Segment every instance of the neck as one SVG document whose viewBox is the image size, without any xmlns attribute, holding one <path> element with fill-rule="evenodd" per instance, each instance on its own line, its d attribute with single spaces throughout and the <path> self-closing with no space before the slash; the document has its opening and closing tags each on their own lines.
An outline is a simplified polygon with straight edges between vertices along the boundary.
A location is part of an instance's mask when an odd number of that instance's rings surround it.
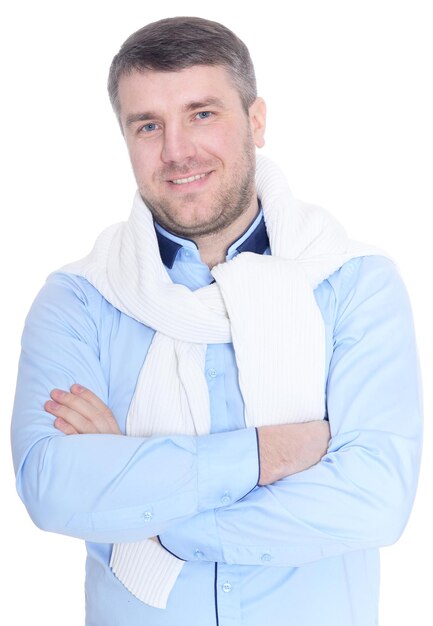
<svg viewBox="0 0 433 626">
<path fill-rule="evenodd" d="M 227 251 L 231 244 L 239 238 L 248 228 L 256 217 L 258 213 L 259 207 L 256 197 L 247 210 L 238 217 L 234 222 L 224 229 L 220 231 L 208 235 L 195 237 L 194 241 L 199 249 L 201 260 L 211 268 L 220 263 L 225 263 Z"/>
</svg>

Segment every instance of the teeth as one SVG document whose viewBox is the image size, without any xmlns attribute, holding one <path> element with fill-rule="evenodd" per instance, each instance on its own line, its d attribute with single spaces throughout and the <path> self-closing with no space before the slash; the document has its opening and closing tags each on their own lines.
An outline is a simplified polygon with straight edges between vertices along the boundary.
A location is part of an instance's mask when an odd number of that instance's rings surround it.
<svg viewBox="0 0 433 626">
<path fill-rule="evenodd" d="M 178 185 L 189 183 L 202 178 L 206 176 L 205 172 L 204 174 L 194 175 L 196 176 L 191 176 L 187 178 L 172 180 L 171 182 Z"/>
</svg>

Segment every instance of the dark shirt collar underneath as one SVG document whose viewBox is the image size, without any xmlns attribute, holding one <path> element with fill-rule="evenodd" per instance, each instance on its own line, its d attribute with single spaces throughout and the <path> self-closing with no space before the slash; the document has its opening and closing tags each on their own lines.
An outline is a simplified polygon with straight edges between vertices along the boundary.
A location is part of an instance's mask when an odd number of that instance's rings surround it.
<svg viewBox="0 0 433 626">
<path fill-rule="evenodd" d="M 232 256 L 244 252 L 252 252 L 258 254 L 262 254 L 269 248 L 269 241 L 266 229 L 262 209 L 253 222 L 239 238 L 234 243 L 230 245 L 226 254 Z M 158 242 L 161 258 L 164 264 L 168 269 L 172 268 L 177 255 L 179 251 L 183 246 L 181 242 L 184 241 L 190 248 L 192 241 L 187 239 L 184 239 L 176 235 L 173 235 L 158 225 L 157 224 L 155 230 Z M 252 228 L 247 237 L 244 236 Z"/>
</svg>

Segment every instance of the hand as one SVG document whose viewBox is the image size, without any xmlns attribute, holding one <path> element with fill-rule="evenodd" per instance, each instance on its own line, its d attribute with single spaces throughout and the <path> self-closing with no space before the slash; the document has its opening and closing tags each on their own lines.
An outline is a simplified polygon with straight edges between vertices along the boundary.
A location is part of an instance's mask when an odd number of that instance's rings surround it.
<svg viewBox="0 0 433 626">
<path fill-rule="evenodd" d="M 320 420 L 304 423 L 264 426 L 258 428 L 258 433 L 260 456 L 260 470 L 259 485 L 266 485 L 271 484 L 289 475 L 305 470 L 319 462 L 326 453 L 330 437 L 329 423 L 325 420 Z"/>
<path fill-rule="evenodd" d="M 47 401 L 44 406 L 45 410 L 55 416 L 54 426 L 66 435 L 77 434 L 90 434 L 94 433 L 115 434 L 121 434 L 119 427 L 110 409 L 94 393 L 78 384 L 73 384 L 69 392 L 57 389 L 52 390 L 50 394 L 52 400 Z"/>
</svg>

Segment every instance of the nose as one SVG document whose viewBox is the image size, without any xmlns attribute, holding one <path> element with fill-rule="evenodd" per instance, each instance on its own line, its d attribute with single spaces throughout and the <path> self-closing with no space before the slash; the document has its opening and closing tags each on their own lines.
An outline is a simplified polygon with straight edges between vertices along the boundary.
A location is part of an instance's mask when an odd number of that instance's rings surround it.
<svg viewBox="0 0 433 626">
<path fill-rule="evenodd" d="M 164 163 L 180 163 L 196 155 L 196 147 L 191 135 L 191 131 L 181 125 L 167 125 L 164 131 L 163 145 L 161 154 L 161 158 Z"/>
</svg>

